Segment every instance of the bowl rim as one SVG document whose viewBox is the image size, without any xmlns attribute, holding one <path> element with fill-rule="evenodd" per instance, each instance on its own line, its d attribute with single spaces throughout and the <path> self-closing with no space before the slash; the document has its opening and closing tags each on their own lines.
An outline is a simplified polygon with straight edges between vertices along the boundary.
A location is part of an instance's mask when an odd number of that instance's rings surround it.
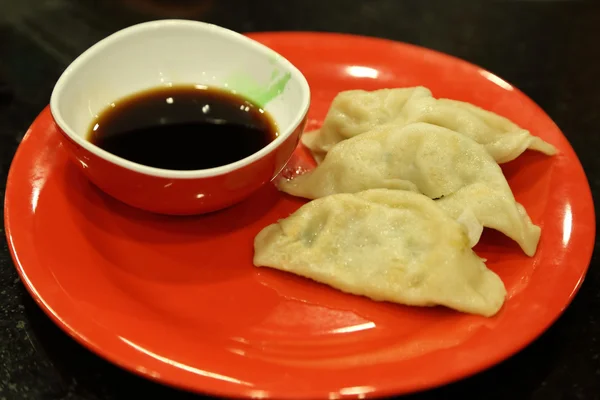
<svg viewBox="0 0 600 400">
<path fill-rule="evenodd" d="M 63 72 L 57 81 L 53 89 L 50 100 L 50 109 L 52 117 L 62 133 L 69 139 L 96 156 L 116 165 L 135 172 L 151 176 L 174 179 L 189 179 L 220 176 L 245 167 L 265 157 L 282 144 L 292 135 L 306 117 L 310 104 L 310 88 L 304 75 L 288 60 L 280 54 L 266 46 L 242 34 L 214 24 L 204 22 L 181 19 L 166 19 L 140 23 L 122 29 L 100 40 L 80 54 Z M 69 84 L 69 79 L 73 72 L 79 68 L 93 56 L 103 51 L 110 46 L 126 37 L 173 26 L 183 26 L 202 33 L 208 31 L 220 35 L 249 47 L 267 57 L 275 57 L 283 68 L 292 75 L 292 79 L 300 83 L 301 105 L 292 120 L 284 130 L 280 130 L 279 135 L 266 146 L 254 153 L 240 160 L 217 167 L 195 170 L 175 170 L 152 167 L 134 162 L 113 154 L 97 146 L 76 133 L 65 121 L 59 110 L 60 100 L 65 87 Z"/>
</svg>

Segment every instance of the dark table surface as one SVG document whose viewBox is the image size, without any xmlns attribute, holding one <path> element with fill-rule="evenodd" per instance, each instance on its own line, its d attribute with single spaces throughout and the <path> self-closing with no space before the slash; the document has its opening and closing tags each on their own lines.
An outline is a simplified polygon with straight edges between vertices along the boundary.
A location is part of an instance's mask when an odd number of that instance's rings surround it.
<svg viewBox="0 0 600 400">
<path fill-rule="evenodd" d="M 131 0 L 109 1 L 71 0 L 0 0 L 0 194 L 3 198 L 7 172 L 14 153 L 28 126 L 47 103 L 54 83 L 64 68 L 80 53 L 99 39 L 123 27 L 146 20 L 173 17 L 210 21 L 238 31 L 312 30 L 345 32 L 382 37 L 418 44 L 460 57 L 487 68 L 523 90 L 549 114 L 569 139 L 583 163 L 595 198 L 600 195 L 600 78 L 600 1 L 507 1 L 315 0 L 282 1 L 270 0 Z M 137 399 L 157 394 L 161 399 L 196 398 L 191 395 L 155 384 L 121 370 L 91 353 L 72 340 L 50 321 L 26 292 L 15 270 L 2 234 L 0 253 L 0 399 Z M 587 278 L 575 300 L 562 316 L 542 337 L 515 356 L 490 370 L 455 384 L 411 397 L 415 399 L 473 398 L 484 399 L 600 399 L 600 263 L 595 253 Z"/>
</svg>

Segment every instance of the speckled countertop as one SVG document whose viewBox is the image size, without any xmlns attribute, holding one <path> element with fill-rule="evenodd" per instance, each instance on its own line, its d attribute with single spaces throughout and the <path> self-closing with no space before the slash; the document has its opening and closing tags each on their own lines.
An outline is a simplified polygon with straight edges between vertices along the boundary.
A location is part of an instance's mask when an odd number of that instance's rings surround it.
<svg viewBox="0 0 600 400">
<path fill-rule="evenodd" d="M 518 87 L 531 97 L 553 118 L 569 139 L 583 163 L 595 197 L 600 196 L 600 81 L 597 75 L 600 71 L 600 1 L 527 1 L 323 0 L 274 1 L 218 0 L 175 1 L 153 0 L 129 0 L 97 2 L 90 0 L 0 0 L 0 192 L 3 200 L 7 172 L 14 153 L 29 124 L 47 103 L 55 80 L 70 61 L 97 40 L 130 24 L 156 18 L 177 17 L 209 21 L 240 31 L 306 30 L 345 32 L 383 37 L 418 44 L 460 57 L 487 68 Z M 26 292 L 15 271 L 2 234 L 0 253 L 0 399 L 139 399 L 152 394 L 164 399 L 197 398 L 129 374 L 95 356 L 69 338 L 45 316 Z M 510 359 L 486 372 L 449 386 L 409 397 L 415 399 L 474 398 L 483 399 L 600 399 L 600 263 L 595 253 L 587 278 L 575 300 L 560 319 L 538 340 Z"/>
</svg>

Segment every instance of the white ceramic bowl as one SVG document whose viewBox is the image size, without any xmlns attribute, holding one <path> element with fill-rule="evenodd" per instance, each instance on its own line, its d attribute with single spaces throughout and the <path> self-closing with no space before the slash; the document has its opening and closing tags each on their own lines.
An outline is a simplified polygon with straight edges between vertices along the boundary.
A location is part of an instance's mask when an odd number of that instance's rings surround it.
<svg viewBox="0 0 600 400">
<path fill-rule="evenodd" d="M 78 57 L 64 72 L 56 84 L 51 97 L 50 106 L 53 117 L 64 138 L 64 143 L 70 154 L 87 177 L 104 191 L 130 205 L 155 212 L 171 214 L 197 214 L 224 208 L 243 199 L 277 175 L 288 160 L 297 144 L 305 124 L 310 98 L 309 86 L 301 72 L 279 54 L 249 38 L 227 29 L 206 23 L 182 20 L 159 20 L 129 27 L 106 38 L 91 47 Z M 227 88 L 255 101 L 271 114 L 278 126 L 279 136 L 263 149 L 239 161 L 215 168 L 193 171 L 179 171 L 154 168 L 135 163 L 109 153 L 86 140 L 91 126 L 100 112 L 119 99 L 145 89 L 176 84 L 189 84 Z"/>
</svg>

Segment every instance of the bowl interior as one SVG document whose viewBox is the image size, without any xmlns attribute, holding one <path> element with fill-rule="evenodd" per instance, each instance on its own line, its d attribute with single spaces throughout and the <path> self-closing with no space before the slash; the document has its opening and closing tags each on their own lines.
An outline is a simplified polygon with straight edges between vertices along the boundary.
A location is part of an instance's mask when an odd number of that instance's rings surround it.
<svg viewBox="0 0 600 400">
<path fill-rule="evenodd" d="M 156 21 L 135 26 L 116 33 L 91 47 L 70 65 L 58 82 L 52 95 L 51 104 L 56 120 L 69 135 L 85 138 L 92 122 L 100 112 L 120 98 L 142 90 L 165 85 L 190 84 L 227 88 L 253 100 L 269 112 L 277 123 L 281 137 L 285 136 L 299 123 L 307 109 L 309 100 L 308 86 L 302 74 L 286 60 L 273 51 L 241 35 L 217 26 L 191 21 Z"/>
</svg>

